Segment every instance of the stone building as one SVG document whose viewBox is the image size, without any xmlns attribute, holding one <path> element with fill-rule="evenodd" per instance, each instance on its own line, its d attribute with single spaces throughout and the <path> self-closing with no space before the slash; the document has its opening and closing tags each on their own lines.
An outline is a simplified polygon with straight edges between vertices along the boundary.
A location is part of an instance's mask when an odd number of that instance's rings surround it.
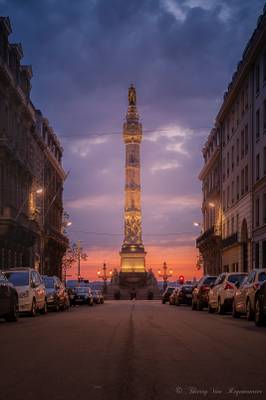
<svg viewBox="0 0 266 400">
<path fill-rule="evenodd" d="M 202 212 L 203 218 L 202 229 L 202 234 L 197 239 L 196 244 L 202 256 L 203 261 L 204 273 L 215 275 L 220 271 L 221 265 L 220 255 L 221 239 L 221 203 L 220 199 L 221 195 L 221 179 L 220 160 L 221 156 L 220 139 L 219 131 L 214 127 L 210 133 L 202 151 L 204 159 L 204 165 L 199 175 L 199 178 L 202 182 L 202 191 L 203 195 Z"/>
<path fill-rule="evenodd" d="M 9 43 L 9 36 L 12 30 L 8 17 L 0 17 L 0 270 L 9 267 L 28 266 L 35 267 L 43 273 L 52 273 L 61 276 L 61 259 L 68 244 L 66 237 L 62 233 L 62 216 L 63 212 L 62 195 L 65 174 L 61 164 L 62 158 L 62 147 L 48 122 L 34 106 L 31 101 L 30 96 L 32 71 L 31 67 L 20 64 L 23 54 L 22 45 Z"/>
<path fill-rule="evenodd" d="M 266 8 L 264 14 L 259 17 L 256 28 L 244 51 L 241 59 L 225 94 L 223 103 L 216 117 L 216 122 L 215 126 L 220 136 L 220 154 L 221 188 L 219 202 L 216 198 L 217 204 L 221 204 L 220 225 L 221 238 L 220 263 L 220 271 L 247 271 L 255 267 L 265 267 L 266 261 L 266 115 Z M 203 189 L 205 176 L 204 166 L 199 178 L 203 180 Z M 205 218 L 203 201 L 203 218 Z M 212 262 L 210 258 L 205 263 Z M 206 221 L 203 225 L 205 231 Z M 198 245 L 200 252 L 202 248 Z"/>
</svg>

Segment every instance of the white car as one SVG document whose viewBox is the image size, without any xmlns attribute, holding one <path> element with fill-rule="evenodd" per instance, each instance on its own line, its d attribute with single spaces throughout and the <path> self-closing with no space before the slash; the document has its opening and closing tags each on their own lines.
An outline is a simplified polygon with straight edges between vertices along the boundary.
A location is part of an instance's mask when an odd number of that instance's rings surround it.
<svg viewBox="0 0 266 400">
<path fill-rule="evenodd" d="M 247 273 L 241 272 L 234 272 L 230 273 L 221 273 L 217 278 L 214 283 L 210 285 L 210 289 L 208 295 L 208 312 L 212 313 L 216 311 L 220 314 L 223 314 L 226 310 L 231 310 L 234 294 L 237 288 L 235 284 L 237 283 L 240 284 L 247 275 Z"/>
<path fill-rule="evenodd" d="M 8 280 L 13 284 L 17 291 L 19 300 L 19 312 L 28 312 L 33 318 L 38 310 L 43 315 L 47 312 L 46 291 L 44 284 L 40 275 L 36 270 L 29 268 L 11 268 L 11 269 L 4 271 L 4 273 Z"/>
</svg>

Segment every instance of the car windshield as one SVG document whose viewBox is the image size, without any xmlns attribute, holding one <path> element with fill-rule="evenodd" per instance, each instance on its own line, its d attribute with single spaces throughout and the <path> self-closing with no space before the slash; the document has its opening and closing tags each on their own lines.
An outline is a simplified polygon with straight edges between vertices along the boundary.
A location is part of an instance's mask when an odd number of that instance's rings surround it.
<svg viewBox="0 0 266 400">
<path fill-rule="evenodd" d="M 170 293 L 172 293 L 174 289 L 175 288 L 167 288 L 167 292 Z"/>
<path fill-rule="evenodd" d="M 258 277 L 259 282 L 263 282 L 266 281 L 266 273 L 265 272 L 261 272 Z"/>
<path fill-rule="evenodd" d="M 29 272 L 27 271 L 13 271 L 15 272 L 7 271 L 9 272 L 5 272 L 5 275 L 10 282 L 15 286 L 24 286 L 29 285 Z"/>
<path fill-rule="evenodd" d="M 206 285 L 210 285 L 211 283 L 215 282 L 216 278 L 217 277 L 208 277 L 204 280 L 203 284 Z"/>
<path fill-rule="evenodd" d="M 54 286 L 54 279 L 51 277 L 45 277 L 43 278 L 44 282 L 46 288 L 54 288 L 55 284 Z"/>
<path fill-rule="evenodd" d="M 237 274 L 233 275 L 229 275 L 228 280 L 228 282 L 233 283 L 237 283 L 235 282 L 243 283 L 241 282 L 245 279 L 246 275 L 247 274 Z"/>
<path fill-rule="evenodd" d="M 78 287 L 80 288 L 75 288 L 75 291 L 78 293 L 88 293 L 88 288 L 84 287 Z"/>
</svg>

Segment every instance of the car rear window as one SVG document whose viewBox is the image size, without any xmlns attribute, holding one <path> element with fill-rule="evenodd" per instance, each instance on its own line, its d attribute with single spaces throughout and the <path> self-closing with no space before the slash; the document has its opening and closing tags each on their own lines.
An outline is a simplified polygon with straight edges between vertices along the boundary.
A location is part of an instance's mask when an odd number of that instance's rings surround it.
<svg viewBox="0 0 266 400">
<path fill-rule="evenodd" d="M 203 284 L 206 285 L 208 285 L 215 281 L 216 279 L 216 277 L 208 277 L 204 280 Z"/>
<path fill-rule="evenodd" d="M 29 272 L 27 271 L 16 271 L 12 272 L 8 271 L 10 272 L 5 272 L 5 275 L 10 282 L 15 286 L 25 286 L 29 285 Z"/>
<path fill-rule="evenodd" d="M 228 280 L 228 282 L 233 283 L 239 282 L 240 284 L 243 281 L 246 276 L 245 274 L 241 275 L 243 274 L 238 274 L 234 275 L 229 275 Z"/>
<path fill-rule="evenodd" d="M 54 278 L 50 277 L 43 277 L 43 280 L 46 288 L 54 288 L 55 285 Z"/>
<path fill-rule="evenodd" d="M 266 281 L 266 273 L 265 272 L 261 272 L 258 277 L 258 281 L 261 282 L 262 282 Z"/>
</svg>

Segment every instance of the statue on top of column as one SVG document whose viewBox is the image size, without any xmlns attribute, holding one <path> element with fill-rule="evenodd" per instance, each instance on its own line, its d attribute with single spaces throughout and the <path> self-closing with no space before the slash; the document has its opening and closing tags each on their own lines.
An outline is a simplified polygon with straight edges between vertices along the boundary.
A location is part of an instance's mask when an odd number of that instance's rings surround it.
<svg viewBox="0 0 266 400">
<path fill-rule="evenodd" d="M 132 106 L 136 106 L 136 91 L 133 85 L 134 84 L 131 84 L 128 91 L 128 97 L 129 105 Z"/>
</svg>

